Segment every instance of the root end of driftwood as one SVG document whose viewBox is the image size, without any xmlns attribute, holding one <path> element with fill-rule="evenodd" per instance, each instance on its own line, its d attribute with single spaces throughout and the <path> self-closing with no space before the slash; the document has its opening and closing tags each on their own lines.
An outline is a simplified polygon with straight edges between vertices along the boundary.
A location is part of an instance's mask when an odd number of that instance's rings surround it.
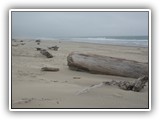
<svg viewBox="0 0 160 120">
<path fill-rule="evenodd" d="M 99 84 L 90 86 L 78 92 L 77 95 L 78 95 L 85 93 L 90 91 L 88 90 L 92 90 L 91 89 L 100 87 L 105 86 L 115 86 L 123 90 L 133 91 L 136 92 L 140 92 L 144 87 L 146 83 L 147 81 L 148 83 L 148 77 L 146 76 L 142 76 L 140 77 L 136 80 L 133 82 L 126 81 L 122 81 L 118 82 L 114 80 L 106 81 Z"/>
<path fill-rule="evenodd" d="M 129 90 L 137 92 L 139 92 L 143 89 L 145 85 L 148 81 L 148 77 L 146 76 L 142 76 L 140 77 L 136 80 L 134 82 L 124 81 L 117 82 L 113 80 L 111 81 L 102 82 L 105 84 L 103 85 L 113 85 L 117 86 L 121 89 L 125 90 Z"/>
</svg>

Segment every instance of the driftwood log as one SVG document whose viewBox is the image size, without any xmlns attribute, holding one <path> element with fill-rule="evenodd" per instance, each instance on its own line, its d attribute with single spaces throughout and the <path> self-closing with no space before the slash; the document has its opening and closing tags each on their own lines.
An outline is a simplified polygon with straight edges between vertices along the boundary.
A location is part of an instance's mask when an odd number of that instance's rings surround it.
<svg viewBox="0 0 160 120">
<path fill-rule="evenodd" d="M 86 88 L 85 88 L 77 93 L 77 95 L 78 95 L 88 92 L 92 89 L 101 87 L 106 86 L 112 86 L 119 87 L 120 89 L 133 91 L 136 92 L 140 92 L 144 87 L 148 81 L 148 77 L 146 76 L 142 76 L 140 77 L 134 81 L 133 82 L 125 81 L 115 81 L 117 80 L 106 81 L 96 85 L 92 85 Z"/>
<path fill-rule="evenodd" d="M 59 47 L 57 46 L 51 46 L 53 47 L 49 47 L 47 48 L 53 50 L 57 51 Z"/>
<path fill-rule="evenodd" d="M 79 71 L 85 71 L 96 74 L 103 74 L 110 75 L 121 76 L 125 77 L 138 78 L 143 75 L 148 76 L 148 65 L 147 63 L 143 63 L 131 60 L 129 60 L 118 58 L 111 57 L 98 55 L 92 54 L 85 54 L 73 52 L 74 53 L 69 54 L 67 58 L 69 69 Z"/>
<path fill-rule="evenodd" d="M 48 58 L 53 58 L 53 54 L 52 56 L 47 50 L 43 49 L 42 50 L 41 48 L 40 53 Z"/>
<path fill-rule="evenodd" d="M 38 38 L 35 42 L 38 44 L 36 45 L 40 45 L 41 40 L 39 39 Z"/>
<path fill-rule="evenodd" d="M 34 42 L 36 42 L 40 43 L 41 41 L 42 40 L 38 39 Z"/>
<path fill-rule="evenodd" d="M 146 83 L 147 81 L 148 83 L 148 77 L 146 76 L 142 76 L 140 77 L 136 80 L 133 82 L 126 81 L 122 81 L 118 82 L 114 80 L 105 82 L 102 83 L 105 85 L 113 85 L 117 86 L 122 89 L 125 90 L 130 90 L 138 92 L 141 91 L 144 87 Z"/>
<path fill-rule="evenodd" d="M 53 71 L 54 72 L 59 71 L 59 68 L 48 67 L 44 67 L 40 69 L 43 71 Z"/>
<path fill-rule="evenodd" d="M 39 51 L 43 49 L 42 48 L 36 48 L 38 52 Z"/>
</svg>

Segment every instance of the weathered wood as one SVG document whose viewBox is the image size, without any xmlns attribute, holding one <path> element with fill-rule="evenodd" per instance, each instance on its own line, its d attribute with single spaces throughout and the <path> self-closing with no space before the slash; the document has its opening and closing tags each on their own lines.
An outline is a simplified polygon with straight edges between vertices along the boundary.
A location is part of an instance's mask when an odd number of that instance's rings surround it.
<svg viewBox="0 0 160 120">
<path fill-rule="evenodd" d="M 59 68 L 48 67 L 44 67 L 40 69 L 43 71 L 53 71 L 54 72 L 59 71 Z"/>
<path fill-rule="evenodd" d="M 39 51 L 43 48 L 37 48 L 36 47 L 37 51 Z"/>
<path fill-rule="evenodd" d="M 41 41 L 42 40 L 38 39 L 34 42 L 36 42 L 40 43 Z"/>
<path fill-rule="evenodd" d="M 41 49 L 40 52 L 41 54 L 46 56 L 48 58 L 53 58 L 53 54 L 52 56 L 47 50 L 43 49 Z"/>
<path fill-rule="evenodd" d="M 148 76 L 143 76 L 139 78 L 134 82 L 132 90 L 138 92 L 142 90 L 140 89 L 143 89 L 146 83 L 146 81 L 147 83 L 149 79 Z"/>
<path fill-rule="evenodd" d="M 81 77 L 73 77 L 73 79 L 81 79 Z"/>
<path fill-rule="evenodd" d="M 148 77 L 146 76 L 142 76 L 140 77 L 136 80 L 134 82 L 126 81 L 122 81 L 118 82 L 114 80 L 110 81 L 103 82 L 104 85 L 108 85 L 117 86 L 121 89 L 126 90 L 131 90 L 137 92 L 141 91 L 144 87 L 148 81 Z"/>
<path fill-rule="evenodd" d="M 148 65 L 147 63 L 143 63 L 131 60 L 129 60 L 118 58 L 111 57 L 98 55 L 92 54 L 85 54 L 73 52 L 74 53 L 69 54 L 67 58 L 69 68 L 72 70 L 81 71 L 86 71 L 91 73 L 100 74 L 113 75 L 127 77 L 138 78 L 143 75 L 148 76 Z"/>
<path fill-rule="evenodd" d="M 38 44 L 36 45 L 40 45 L 41 40 L 39 39 L 38 38 L 35 42 Z"/>
<path fill-rule="evenodd" d="M 53 47 L 49 47 L 47 48 L 53 50 L 57 51 L 59 47 L 57 46 L 51 46 Z"/>
<path fill-rule="evenodd" d="M 120 88 L 120 89 L 133 91 L 136 92 L 140 92 L 144 87 L 148 81 L 148 77 L 146 76 L 142 76 L 140 77 L 136 80 L 132 82 L 126 80 L 124 81 L 120 81 L 112 80 L 103 82 L 99 84 L 90 86 L 78 92 L 77 95 L 79 95 L 83 93 L 85 93 L 94 88 L 97 88 L 105 86 L 115 86 Z"/>
</svg>

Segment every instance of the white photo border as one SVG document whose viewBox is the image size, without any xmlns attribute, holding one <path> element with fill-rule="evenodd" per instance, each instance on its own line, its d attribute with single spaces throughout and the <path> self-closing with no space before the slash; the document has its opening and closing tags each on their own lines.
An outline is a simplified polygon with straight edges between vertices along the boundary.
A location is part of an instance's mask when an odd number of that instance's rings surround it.
<svg viewBox="0 0 160 120">
<path fill-rule="evenodd" d="M 9 110 L 12 111 L 150 111 L 151 109 L 151 10 L 149 9 L 10 9 L 9 12 Z M 112 12 L 110 11 L 117 12 L 137 12 L 148 12 L 148 50 L 149 48 L 148 53 L 149 66 L 148 64 L 149 70 L 149 81 L 148 104 L 148 108 L 144 109 L 138 108 L 118 108 L 112 108 L 114 109 L 108 108 L 72 108 L 36 108 L 12 108 L 12 48 L 11 44 L 12 36 L 12 12 L 17 12 L 15 11 L 20 12 L 20 11 L 23 12 Z"/>
</svg>

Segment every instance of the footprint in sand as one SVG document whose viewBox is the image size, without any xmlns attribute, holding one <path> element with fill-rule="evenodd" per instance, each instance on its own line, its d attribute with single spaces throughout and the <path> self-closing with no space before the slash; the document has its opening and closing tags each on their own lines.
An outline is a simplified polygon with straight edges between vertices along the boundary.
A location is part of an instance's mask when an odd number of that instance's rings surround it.
<svg viewBox="0 0 160 120">
<path fill-rule="evenodd" d="M 15 104 L 21 104 L 28 103 L 34 100 L 34 98 L 23 98 L 19 100 L 18 100 L 12 103 Z"/>
<path fill-rule="evenodd" d="M 56 99 L 44 98 L 38 98 L 40 99 L 34 98 L 23 98 L 19 100 L 13 102 L 13 104 L 24 104 L 29 103 L 33 101 L 47 102 L 53 102 L 57 104 L 60 104 L 60 100 Z"/>
</svg>

